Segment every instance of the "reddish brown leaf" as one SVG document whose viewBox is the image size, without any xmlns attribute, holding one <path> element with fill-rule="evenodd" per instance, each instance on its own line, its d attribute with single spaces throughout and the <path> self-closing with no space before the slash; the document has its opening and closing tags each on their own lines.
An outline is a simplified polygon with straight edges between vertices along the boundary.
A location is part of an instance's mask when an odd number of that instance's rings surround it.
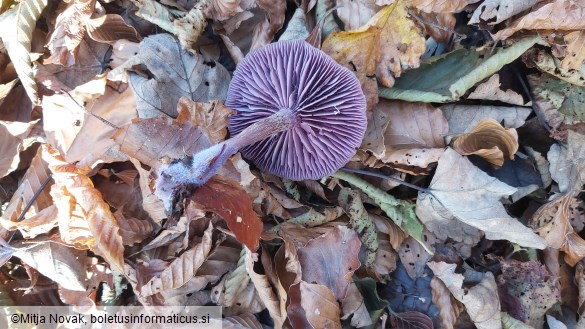
<svg viewBox="0 0 585 329">
<path fill-rule="evenodd" d="M 229 228 L 235 235 L 236 239 L 253 251 L 257 250 L 259 246 L 259 241 L 263 228 L 262 222 L 258 217 L 253 210 L 251 201 L 245 190 L 237 183 L 231 180 L 226 179 L 216 175 L 205 184 L 197 189 L 190 199 L 200 204 L 208 211 L 216 213 L 225 220 Z"/>
<path fill-rule="evenodd" d="M 426 315 L 422 313 L 414 311 L 409 311 L 411 312 L 395 313 L 390 317 L 391 324 L 397 329 L 433 329 L 434 327 L 432 320 Z"/>
<path fill-rule="evenodd" d="M 328 233 L 308 242 L 305 247 L 298 250 L 299 260 L 301 264 L 303 280 L 307 282 L 314 282 L 325 286 L 332 290 L 334 295 L 337 300 L 342 300 L 345 296 L 353 274 L 361 265 L 358 256 L 361 245 L 359 238 L 356 232 L 344 226 L 337 226 Z"/>
</svg>

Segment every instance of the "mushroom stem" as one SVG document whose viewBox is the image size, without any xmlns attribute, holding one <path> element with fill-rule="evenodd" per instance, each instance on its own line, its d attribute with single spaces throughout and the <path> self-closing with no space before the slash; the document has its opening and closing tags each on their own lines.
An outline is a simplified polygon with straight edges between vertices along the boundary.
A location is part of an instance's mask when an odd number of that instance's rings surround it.
<svg viewBox="0 0 585 329">
<path fill-rule="evenodd" d="M 257 121 L 243 130 L 237 135 L 224 142 L 230 145 L 229 148 L 234 150 L 234 153 L 246 146 L 258 142 L 278 133 L 285 131 L 291 128 L 295 125 L 295 114 L 289 109 L 282 109 L 277 112 L 269 116 Z"/>
</svg>

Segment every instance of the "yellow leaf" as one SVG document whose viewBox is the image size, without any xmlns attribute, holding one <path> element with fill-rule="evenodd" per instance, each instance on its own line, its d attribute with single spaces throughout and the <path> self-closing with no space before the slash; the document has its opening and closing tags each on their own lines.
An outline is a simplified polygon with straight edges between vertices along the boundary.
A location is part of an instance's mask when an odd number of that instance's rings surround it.
<svg viewBox="0 0 585 329">
<path fill-rule="evenodd" d="M 356 30 L 333 33 L 324 41 L 322 49 L 342 65 L 355 72 L 362 85 L 368 101 L 368 108 L 372 108 L 378 98 L 371 93 L 377 93 L 377 88 L 371 88 L 374 81 L 370 78 L 375 74 L 381 83 L 387 87 L 392 87 L 394 83 L 394 77 L 399 77 L 403 69 L 419 67 L 420 57 L 425 51 L 425 41 L 420 28 L 409 16 L 403 1 L 398 1 L 392 5 L 384 7 L 365 24 Z"/>
</svg>

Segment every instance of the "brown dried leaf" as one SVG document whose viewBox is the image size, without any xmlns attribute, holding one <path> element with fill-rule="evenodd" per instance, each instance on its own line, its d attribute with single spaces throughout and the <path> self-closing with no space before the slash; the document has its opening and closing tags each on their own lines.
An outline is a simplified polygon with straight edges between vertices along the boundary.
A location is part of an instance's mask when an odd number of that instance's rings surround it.
<svg viewBox="0 0 585 329">
<path fill-rule="evenodd" d="M 413 237 L 408 237 L 403 242 L 398 251 L 400 259 L 410 277 L 414 279 L 423 276 L 427 261 L 432 257 Z M 423 233 L 423 238 L 428 245 L 432 246 L 437 240 L 433 234 L 425 230 Z"/>
<path fill-rule="evenodd" d="M 114 43 L 121 39 L 125 39 L 134 42 L 139 42 L 139 37 L 137 32 L 132 26 L 128 25 L 120 15 L 114 14 L 107 14 L 97 18 L 87 20 L 86 25 L 88 34 L 93 40 L 104 43 Z"/>
<path fill-rule="evenodd" d="M 276 289 L 273 290 L 272 286 L 266 275 L 259 274 L 254 271 L 254 254 L 245 248 L 246 252 L 245 263 L 246 270 L 250 276 L 250 278 L 256 289 L 261 300 L 268 311 L 274 322 L 275 328 L 281 328 L 286 318 L 286 311 L 284 308 L 284 303 L 281 304 L 279 297 L 275 293 Z"/>
<path fill-rule="evenodd" d="M 118 271 L 124 273 L 124 259 L 123 255 L 124 249 L 117 222 L 98 190 L 94 188 L 90 179 L 74 165 L 67 163 L 57 151 L 43 144 L 43 157 L 48 164 L 53 176 L 55 183 L 52 187 L 51 194 L 57 206 L 60 223 L 68 223 L 73 219 L 78 221 L 89 230 L 90 234 L 83 242 L 90 249 L 104 258 L 110 265 Z"/>
<path fill-rule="evenodd" d="M 44 160 L 41 155 L 42 150 L 39 148 L 30 165 L 22 179 L 18 188 L 14 193 L 6 208 L 2 214 L 2 219 L 7 221 L 14 222 L 17 220 L 26 205 L 30 202 L 33 202 L 24 217 L 26 221 L 30 220 L 35 223 L 37 219 L 34 219 L 37 215 L 45 217 L 40 213 L 52 205 L 53 201 L 49 193 L 48 185 L 43 187 L 48 178 L 50 180 L 50 172 L 47 164 Z M 40 194 L 35 198 L 35 192 Z M 7 231 L 1 230 L 3 235 Z"/>
<path fill-rule="evenodd" d="M 580 0 L 579 1 L 565 0 L 560 0 L 547 3 L 516 20 L 506 28 L 499 31 L 493 36 L 495 40 L 502 40 L 506 39 L 519 30 L 561 30 L 565 31 L 569 30 L 581 30 L 585 28 L 585 2 Z M 561 17 L 564 19 L 557 19 Z"/>
<path fill-rule="evenodd" d="M 252 44 L 250 50 L 255 50 L 270 43 L 276 34 L 282 27 L 285 20 L 286 4 L 286 0 L 255 0 L 258 6 L 265 11 L 266 15 L 263 21 L 254 28 Z"/>
<path fill-rule="evenodd" d="M 475 90 L 466 98 L 473 99 L 490 100 L 499 101 L 510 104 L 521 106 L 525 105 L 522 95 L 521 95 L 510 89 L 504 91 L 499 87 L 501 86 L 499 74 L 493 74 L 488 80 L 481 84 L 476 87 Z"/>
<path fill-rule="evenodd" d="M 585 60 L 585 52 L 583 48 L 585 47 L 585 31 L 575 31 L 565 35 L 564 38 L 565 42 L 567 45 L 566 49 L 567 53 L 565 57 L 561 63 L 561 68 L 565 70 L 579 70 Z"/>
<path fill-rule="evenodd" d="M 67 247 L 61 244 L 46 241 L 48 242 L 39 243 L 32 246 L 23 245 L 14 252 L 14 256 L 18 257 L 24 262 L 63 287 L 70 290 L 79 291 L 85 291 L 85 270 L 72 251 Z"/>
<path fill-rule="evenodd" d="M 225 136 L 227 129 L 227 115 L 232 111 L 217 101 L 190 106 L 186 106 L 192 102 L 184 99 L 178 105 L 179 116 L 175 120 L 168 117 L 161 117 L 145 119 L 134 119 L 132 123 L 121 128 L 112 137 L 120 146 L 121 151 L 147 165 L 153 168 L 158 168 L 161 164 L 158 160 L 165 156 L 172 158 L 181 158 L 185 154 L 193 154 L 212 145 L 212 140 Z"/>
<path fill-rule="evenodd" d="M 96 0 L 77 0 L 72 2 L 66 10 L 59 14 L 55 27 L 47 44 L 47 47 L 51 53 L 51 57 L 44 61 L 45 64 L 49 63 L 58 64 L 65 66 L 72 66 L 76 61 L 78 48 L 82 39 L 84 38 L 86 30 L 86 23 L 89 19 L 94 11 L 96 3 Z"/>
<path fill-rule="evenodd" d="M 372 113 L 361 148 L 370 151 L 379 159 L 385 163 L 393 165 L 415 166 L 425 168 L 432 162 L 436 162 L 442 153 L 445 145 L 443 138 L 449 130 L 447 121 L 440 110 L 424 103 L 413 103 L 398 101 L 381 100 Z"/>
<path fill-rule="evenodd" d="M 505 129 L 499 123 L 492 119 L 485 119 L 481 121 L 468 133 L 458 137 L 453 144 L 453 148 L 459 153 L 463 155 L 475 154 L 480 156 L 497 168 L 501 167 L 504 162 L 504 156 L 513 160 L 519 146 L 517 133 L 515 129 Z"/>
<path fill-rule="evenodd" d="M 361 243 L 356 232 L 344 226 L 336 226 L 335 228 L 324 235 L 310 241 L 302 248 L 297 251 L 302 270 L 302 279 L 307 282 L 313 282 L 324 285 L 333 291 L 334 296 L 337 300 L 341 300 L 345 297 L 354 272 L 361 266 L 358 255 Z"/>
<path fill-rule="evenodd" d="M 159 274 L 148 281 L 140 290 L 140 296 L 145 297 L 160 293 L 169 293 L 170 290 L 178 289 L 189 282 L 195 275 L 203 263 L 208 257 L 212 247 L 212 235 L 213 227 L 210 223 L 203 236 L 201 242 L 186 251 L 174 260 Z"/>
<path fill-rule="evenodd" d="M 300 303 L 306 313 L 307 320 L 313 328 L 324 328 L 341 329 L 340 316 L 340 308 L 334 295 L 328 287 L 322 285 L 309 283 L 302 281 L 300 283 L 300 290 L 301 298 Z"/>
<path fill-rule="evenodd" d="M 5 229 L 10 231 L 18 229 L 25 239 L 30 239 L 35 237 L 38 235 L 47 233 L 52 229 L 58 225 L 57 209 L 55 205 L 52 205 L 39 211 L 38 213 L 19 222 L 10 221 L 0 218 L 0 225 Z"/>
<path fill-rule="evenodd" d="M 0 159 L 0 178 L 4 177 L 16 169 L 19 163 L 19 154 L 24 148 L 23 143 L 24 139 L 28 137 L 33 127 L 39 120 L 36 120 L 28 123 L 0 121 L 0 153 L 2 156 Z"/>
<path fill-rule="evenodd" d="M 457 319 L 462 310 L 462 306 L 460 304 L 451 294 L 443 282 L 438 277 L 433 277 L 430 284 L 432 295 L 432 301 L 439 311 L 439 318 L 443 328 L 454 328 Z"/>
<path fill-rule="evenodd" d="M 263 230 L 263 226 L 262 222 L 254 212 L 252 206 L 252 202 L 244 189 L 237 183 L 231 180 L 216 175 L 209 180 L 206 184 L 196 189 L 190 199 L 200 204 L 206 211 L 210 211 L 216 213 L 224 219 L 237 240 L 253 251 L 258 250 L 260 236 Z"/>
<path fill-rule="evenodd" d="M 496 283 L 494 276 L 491 272 L 482 273 L 476 272 L 470 269 L 466 271 L 466 276 L 455 272 L 457 265 L 443 262 L 429 262 L 428 265 L 434 273 L 436 277 L 442 281 L 449 290 L 455 299 L 461 302 L 465 307 L 467 312 L 478 329 L 486 329 L 501 328 L 501 312 Z M 472 282 L 467 281 L 464 287 L 464 279 L 470 280 L 472 276 L 477 279 Z M 470 286 L 471 282 L 475 285 Z"/>
<path fill-rule="evenodd" d="M 372 324 L 372 320 L 364 302 L 364 298 L 361 294 L 355 283 L 352 282 L 348 289 L 347 296 L 341 301 L 342 311 L 343 317 L 342 315 L 341 320 L 345 320 L 351 316 L 351 325 L 359 328 L 370 325 Z"/>
<path fill-rule="evenodd" d="M 146 238 L 153 234 L 153 227 L 151 222 L 147 220 L 142 220 L 135 218 L 125 218 L 121 211 L 119 210 L 114 213 L 114 215 L 120 227 L 120 234 L 122 238 L 124 245 L 131 246 L 137 243 L 141 242 Z"/>
<path fill-rule="evenodd" d="M 569 221 L 569 210 L 570 202 L 574 197 L 573 193 L 568 193 L 544 205 L 538 209 L 531 219 L 529 224 L 545 239 L 549 247 L 559 249 L 565 252 L 565 261 L 572 266 L 585 257 L 585 242 L 574 230 Z"/>
</svg>

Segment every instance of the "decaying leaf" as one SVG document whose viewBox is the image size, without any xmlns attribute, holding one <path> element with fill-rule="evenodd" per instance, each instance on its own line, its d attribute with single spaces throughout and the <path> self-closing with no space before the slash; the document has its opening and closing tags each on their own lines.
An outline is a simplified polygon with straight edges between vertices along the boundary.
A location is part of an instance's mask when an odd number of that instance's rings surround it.
<svg viewBox="0 0 585 329">
<path fill-rule="evenodd" d="M 484 231 L 487 239 L 505 239 L 523 246 L 543 249 L 546 245 L 545 241 L 530 229 L 508 214 L 499 200 L 514 193 L 516 189 L 486 174 L 465 158 L 452 149 L 448 148 L 439 161 L 437 169 L 430 185 L 431 193 L 419 193 L 416 211 L 418 216 L 428 229 L 442 239 L 449 237 L 458 241 L 465 241 L 470 244 L 478 239 L 477 232 L 468 226 Z"/>
<path fill-rule="evenodd" d="M 449 133 L 457 135 L 467 133 L 482 121 L 488 119 L 492 119 L 503 124 L 504 128 L 518 128 L 524 125 L 526 119 L 532 112 L 530 108 L 518 107 L 500 107 L 484 105 L 482 106 L 456 105 L 444 105 L 441 108 L 449 125 Z"/>
<path fill-rule="evenodd" d="M 197 53 L 193 54 L 181 48 L 178 42 L 170 34 L 158 34 L 146 38 L 140 43 L 138 55 L 139 62 L 145 65 L 154 77 L 148 79 L 135 73 L 130 73 L 129 81 L 137 99 L 137 110 L 140 118 L 156 117 L 166 114 L 172 117 L 177 117 L 176 107 L 180 98 L 184 96 L 196 102 L 205 102 L 217 99 L 225 101 L 228 86 L 230 79 L 229 74 L 223 66 L 215 61 Z"/>
<path fill-rule="evenodd" d="M 123 127 L 116 132 L 112 138 L 120 145 L 120 149 L 129 156 L 137 159 L 153 168 L 158 168 L 161 164 L 158 160 L 165 156 L 176 159 L 182 158 L 184 154 L 193 154 L 220 141 L 227 134 L 227 115 L 231 113 L 229 109 L 217 102 L 213 102 L 205 104 L 196 103 L 184 97 L 178 105 L 178 117 L 174 120 L 167 116 L 144 119 L 136 119 L 130 124 Z"/>
<path fill-rule="evenodd" d="M 554 280 L 549 274 L 543 265 L 535 261 L 521 262 L 514 260 L 500 260 L 502 274 L 497 277 L 498 289 L 502 305 L 502 309 L 515 318 L 525 322 L 534 327 L 540 327 L 544 314 L 560 299 L 560 291 Z"/>
<path fill-rule="evenodd" d="M 517 151 L 519 146 L 518 141 L 518 136 L 516 130 L 512 128 L 508 129 L 503 128 L 499 123 L 491 119 L 486 119 L 479 122 L 470 132 L 460 136 L 453 142 L 453 148 L 462 155 L 467 155 L 474 154 L 482 157 L 491 164 L 497 168 L 501 167 L 504 162 L 504 158 L 514 159 L 514 155 Z"/>
<path fill-rule="evenodd" d="M 545 239 L 548 246 L 565 252 L 565 261 L 572 266 L 585 257 L 585 241 L 574 230 L 570 223 L 569 217 L 571 202 L 574 197 L 573 193 L 568 193 L 542 206 L 533 216 L 529 224 Z"/>
<path fill-rule="evenodd" d="M 466 270 L 465 276 L 455 272 L 457 265 L 443 262 L 429 262 L 428 265 L 432 270 L 436 277 L 440 279 L 450 291 L 454 298 L 463 304 L 467 312 L 478 329 L 486 329 L 501 328 L 501 312 L 496 283 L 494 276 L 491 272 L 481 273 L 476 272 L 471 269 Z M 464 286 L 465 279 L 469 282 Z M 473 286 L 469 287 L 472 282 Z"/>
<path fill-rule="evenodd" d="M 458 12 L 470 4 L 478 2 L 480 0 L 462 0 L 444 1 L 422 0 L 411 0 L 411 5 L 422 11 L 429 13 L 449 13 Z"/>
<path fill-rule="evenodd" d="M 439 310 L 439 316 L 441 323 L 444 328 L 454 328 L 457 318 L 462 310 L 461 304 L 452 296 L 449 290 L 441 280 L 437 277 L 433 277 L 431 280 L 432 298 L 433 302 Z"/>
</svg>

